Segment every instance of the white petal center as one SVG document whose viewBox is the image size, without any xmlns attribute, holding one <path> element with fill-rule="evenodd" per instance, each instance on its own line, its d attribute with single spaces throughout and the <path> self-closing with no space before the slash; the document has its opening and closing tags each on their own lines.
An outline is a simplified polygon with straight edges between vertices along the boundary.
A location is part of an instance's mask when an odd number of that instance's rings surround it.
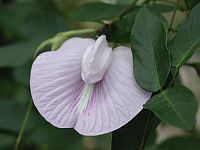
<svg viewBox="0 0 200 150">
<path fill-rule="evenodd" d="M 94 86 L 93 84 L 89 85 L 85 85 L 82 92 L 81 93 L 79 97 L 79 101 L 76 107 L 77 107 L 77 111 L 80 113 L 84 112 L 85 110 L 86 112 L 86 109 L 90 100 L 91 100 L 93 92 Z"/>
<path fill-rule="evenodd" d="M 86 84 L 92 84 L 97 82 L 101 80 L 109 67 L 112 61 L 113 55 L 112 48 L 108 47 L 108 44 L 105 35 L 101 35 L 96 41 L 95 44 L 89 47 L 86 51 L 83 56 L 82 63 L 82 71 L 81 75 Z"/>
</svg>

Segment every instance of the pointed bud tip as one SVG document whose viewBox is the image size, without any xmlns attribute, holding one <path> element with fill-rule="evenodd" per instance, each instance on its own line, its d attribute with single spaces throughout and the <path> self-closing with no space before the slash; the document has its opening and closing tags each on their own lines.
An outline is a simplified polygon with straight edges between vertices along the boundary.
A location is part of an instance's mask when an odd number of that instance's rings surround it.
<svg viewBox="0 0 200 150">
<path fill-rule="evenodd" d="M 113 54 L 112 49 L 113 48 L 108 47 L 108 45 L 105 34 L 103 35 L 98 38 L 93 46 L 88 47 L 88 48 L 84 54 L 82 61 L 82 74 L 81 72 L 82 78 L 86 84 L 90 84 L 95 83 L 101 80 L 103 77 L 106 71 L 109 67 L 112 61 Z"/>
</svg>

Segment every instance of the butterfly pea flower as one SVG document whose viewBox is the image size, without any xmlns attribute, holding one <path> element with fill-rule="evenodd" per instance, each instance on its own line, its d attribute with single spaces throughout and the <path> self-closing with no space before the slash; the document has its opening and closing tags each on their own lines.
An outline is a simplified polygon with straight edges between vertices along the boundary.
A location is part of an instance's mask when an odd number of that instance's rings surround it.
<svg viewBox="0 0 200 150">
<path fill-rule="evenodd" d="M 104 134 L 115 130 L 123 126 L 135 117 L 142 109 L 144 103 L 150 98 L 151 93 L 143 90 L 135 81 L 133 73 L 133 61 L 131 49 L 127 47 L 120 46 L 114 49 L 108 46 L 108 43 L 105 35 L 101 35 L 96 41 L 89 38 L 83 38 L 73 37 L 64 42 L 57 51 L 51 51 L 40 54 L 35 60 L 32 66 L 31 72 L 30 85 L 33 101 L 40 114 L 49 122 L 56 127 L 61 128 L 74 128 L 79 134 L 92 136 Z"/>
</svg>

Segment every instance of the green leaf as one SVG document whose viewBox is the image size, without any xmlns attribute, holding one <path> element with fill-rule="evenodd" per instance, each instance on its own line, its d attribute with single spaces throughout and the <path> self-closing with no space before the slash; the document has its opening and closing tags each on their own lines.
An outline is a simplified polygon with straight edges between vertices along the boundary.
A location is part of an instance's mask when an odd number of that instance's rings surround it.
<svg viewBox="0 0 200 150">
<path fill-rule="evenodd" d="M 28 39 L 32 39 L 39 38 L 43 40 L 52 36 L 53 36 L 59 32 L 67 30 L 64 19 L 54 10 L 56 8 L 48 7 L 41 7 L 39 11 L 38 8 L 31 13 L 23 20 L 23 24 L 19 29 L 23 36 Z"/>
<path fill-rule="evenodd" d="M 17 39 L 12 43 L 8 46 L 0 47 L 0 67 L 17 67 L 22 65 L 31 59 L 32 59 L 34 52 L 41 41 L 54 35 L 58 32 L 65 30 L 65 23 L 62 17 L 58 13 L 54 5 L 53 7 L 50 3 L 46 4 L 39 4 L 38 5 L 39 1 L 32 2 L 28 2 L 14 3 L 10 5 L 3 7 L 5 9 L 0 9 L 0 27 L 4 29 L 13 36 L 16 34 L 22 38 Z"/>
<path fill-rule="evenodd" d="M 187 19 L 183 25 L 172 40 L 169 43 L 169 50 L 171 54 L 172 58 L 172 66 L 179 67 L 183 64 L 192 56 L 195 51 L 200 45 L 200 2 L 198 5 L 194 7 Z"/>
<path fill-rule="evenodd" d="M 13 100 L 4 99 L 0 99 L 0 129 L 9 131 L 11 132 L 18 133 L 22 125 L 23 120 L 26 112 L 27 107 Z M 31 118 L 26 129 L 29 130 L 34 126 L 32 120 L 31 122 Z"/>
<path fill-rule="evenodd" d="M 15 137 L 11 135 L 0 133 L 0 148 L 1 150 L 8 149 L 12 149 L 14 145 L 15 139 Z"/>
<path fill-rule="evenodd" d="M 185 87 L 181 86 L 176 86 L 178 87 L 173 87 L 166 90 L 151 98 L 144 106 L 145 108 L 149 109 L 160 119 L 164 122 L 175 126 L 183 129 L 190 130 L 194 127 L 196 119 L 196 116 L 198 105 L 197 101 L 194 95 L 190 90 Z"/>
<path fill-rule="evenodd" d="M 174 6 L 173 5 L 165 4 L 152 4 L 146 8 L 150 9 L 149 10 L 159 13 L 163 13 L 170 12 L 174 10 Z"/>
<path fill-rule="evenodd" d="M 146 110 L 142 110 L 134 119 L 127 124 L 121 128 L 113 132 L 112 141 L 112 150 L 143 150 L 144 147 L 150 134 L 154 131 L 157 126 L 159 122 L 159 121 L 150 111 Z"/>
<path fill-rule="evenodd" d="M 163 87 L 168 76 L 170 69 L 170 59 L 166 44 L 166 31 L 163 23 L 157 15 L 155 15 L 149 11 L 145 8 L 143 8 L 138 12 L 131 34 L 131 45 L 133 54 L 134 74 L 137 82 L 140 86 L 149 91 L 156 91 Z"/>
<path fill-rule="evenodd" d="M 41 149 L 43 150 L 45 147 L 45 150 L 65 150 L 63 149 L 70 150 L 80 150 L 87 149 L 88 146 L 89 148 L 91 143 L 92 144 L 92 148 L 96 150 L 96 149 L 101 150 L 110 150 L 110 147 L 111 135 L 109 134 L 93 137 L 84 137 L 80 135 L 73 129 L 62 129 L 56 128 L 53 126 L 48 122 L 39 114 L 38 114 L 36 118 L 35 118 L 37 122 L 35 122 L 35 129 L 33 133 L 29 136 L 32 142 L 38 145 L 36 149 Z M 88 139 L 85 138 L 89 138 L 93 141 L 89 142 L 85 141 Z"/>
<path fill-rule="evenodd" d="M 83 137 L 79 135 L 72 129 L 59 129 L 52 126 L 47 122 L 46 122 L 42 124 L 37 124 L 37 128 L 30 137 L 35 144 L 36 142 L 38 146 L 39 145 L 40 148 L 38 149 L 41 149 L 45 147 L 45 149 L 50 150 L 67 149 L 71 150 L 72 149 L 81 149 L 81 145 L 80 143 L 82 138 Z"/>
<path fill-rule="evenodd" d="M 19 29 L 23 24 L 23 20 L 28 16 L 26 15 L 30 14 L 33 9 L 28 3 L 20 3 L 22 4 L 16 3 L 12 3 L 10 4 L 5 6 L 5 5 L 0 6 L 0 31 L 1 29 L 3 33 L 10 34 L 16 38 L 16 37 L 21 36 L 21 34 Z"/>
<path fill-rule="evenodd" d="M 135 7 L 133 10 L 127 13 L 120 18 L 118 19 L 120 20 L 115 21 L 111 28 L 107 31 L 106 30 L 106 34 L 108 41 L 112 42 L 123 43 L 130 43 L 130 38 L 132 27 L 134 23 L 137 13 L 138 13 L 139 7 Z"/>
<path fill-rule="evenodd" d="M 117 2 L 117 4 L 129 4 L 135 0 L 116 0 Z"/>
<path fill-rule="evenodd" d="M 108 41 L 112 42 L 121 43 L 130 43 L 130 37 L 133 25 L 135 21 L 135 19 L 139 10 L 140 10 L 140 7 L 136 6 L 133 6 L 131 11 L 129 11 L 122 16 L 116 21 L 112 24 L 112 27 L 107 30 L 106 33 L 106 34 Z M 157 15 L 159 18 L 163 23 L 166 29 L 167 31 L 168 29 L 168 24 L 167 20 L 163 17 L 159 15 Z M 150 5 L 149 7 L 151 7 Z"/>
<path fill-rule="evenodd" d="M 16 95 L 20 86 L 15 82 L 11 79 L 6 77 L 0 77 L 0 87 L 4 87 L 2 88 L 0 88 L 0 96 L 3 97 L 12 97 Z"/>
<path fill-rule="evenodd" d="M 29 85 L 30 79 L 30 72 L 32 64 L 32 61 L 31 61 L 27 63 L 22 66 L 14 68 L 13 73 L 15 80 L 19 83 L 21 83 L 25 85 Z"/>
<path fill-rule="evenodd" d="M 103 3 L 88 3 L 90 4 L 86 4 L 80 7 L 70 18 L 71 21 L 84 21 L 99 22 L 103 22 L 105 20 L 110 20 L 119 15 L 128 7 L 125 5 L 115 5 Z"/>
<path fill-rule="evenodd" d="M 158 146 L 156 150 L 180 150 L 178 149 L 183 150 L 199 150 L 200 148 L 200 137 L 190 136 L 186 136 L 184 137 L 175 137 L 167 140 L 162 143 Z"/>
<path fill-rule="evenodd" d="M 17 67 L 22 65 L 32 58 L 35 50 L 40 42 L 36 41 L 32 41 L 28 42 L 19 42 L 15 44 L 7 45 L 9 46 L 0 47 L 0 68 L 3 67 Z"/>
<path fill-rule="evenodd" d="M 184 0 L 189 10 L 190 10 L 196 5 L 200 2 L 199 0 Z"/>
<path fill-rule="evenodd" d="M 44 3 L 46 2 L 32 1 L 33 2 L 28 1 L 26 2 L 16 3 L 12 3 L 9 5 L 5 6 L 0 9 L 0 27 L 5 30 L 2 31 L 6 32 L 5 31 L 11 34 L 16 34 L 22 38 L 29 39 L 31 39 L 39 37 L 42 39 L 44 39 L 55 34 L 60 31 L 64 30 L 65 28 L 65 24 L 64 19 L 60 16 L 55 8 L 56 7 L 50 4 L 53 2 Z"/>
</svg>

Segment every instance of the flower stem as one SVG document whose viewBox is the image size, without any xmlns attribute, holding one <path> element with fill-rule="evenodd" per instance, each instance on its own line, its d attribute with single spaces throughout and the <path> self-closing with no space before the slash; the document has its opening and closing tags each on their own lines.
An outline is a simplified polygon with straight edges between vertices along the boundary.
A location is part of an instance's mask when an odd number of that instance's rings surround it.
<svg viewBox="0 0 200 150">
<path fill-rule="evenodd" d="M 170 4 L 175 4 L 176 2 L 169 0 L 157 0 L 155 1 L 162 2 Z"/>
<path fill-rule="evenodd" d="M 167 32 L 170 32 L 172 27 L 173 27 L 173 25 L 175 18 L 178 7 L 180 0 L 177 0 L 176 3 L 172 16 L 171 21 L 169 27 L 169 31 Z"/>
<path fill-rule="evenodd" d="M 184 0 L 184 1 L 187 11 L 189 11 L 189 4 L 187 0 Z"/>
<path fill-rule="evenodd" d="M 176 68 L 175 72 L 172 78 L 172 79 L 168 85 L 168 87 L 172 86 L 175 81 L 176 78 L 179 72 L 179 68 Z"/>
<path fill-rule="evenodd" d="M 137 4 L 139 0 L 135 0 L 130 4 L 132 5 L 136 5 Z"/>
<path fill-rule="evenodd" d="M 91 33 L 95 33 L 97 31 L 94 29 L 82 29 L 78 30 L 74 30 L 65 32 L 58 33 L 53 39 L 53 41 L 56 43 L 53 43 L 52 48 L 53 51 L 58 49 L 64 42 L 65 41 L 69 38 L 74 36 L 79 35 Z"/>
<path fill-rule="evenodd" d="M 32 102 L 31 100 L 28 106 L 28 108 L 26 112 L 25 118 L 24 118 L 22 126 L 17 137 L 15 144 L 14 150 L 18 150 L 19 146 L 20 143 L 24 132 L 28 122 L 30 115 L 30 113 L 32 109 L 32 104 L 33 106 Z"/>
</svg>

